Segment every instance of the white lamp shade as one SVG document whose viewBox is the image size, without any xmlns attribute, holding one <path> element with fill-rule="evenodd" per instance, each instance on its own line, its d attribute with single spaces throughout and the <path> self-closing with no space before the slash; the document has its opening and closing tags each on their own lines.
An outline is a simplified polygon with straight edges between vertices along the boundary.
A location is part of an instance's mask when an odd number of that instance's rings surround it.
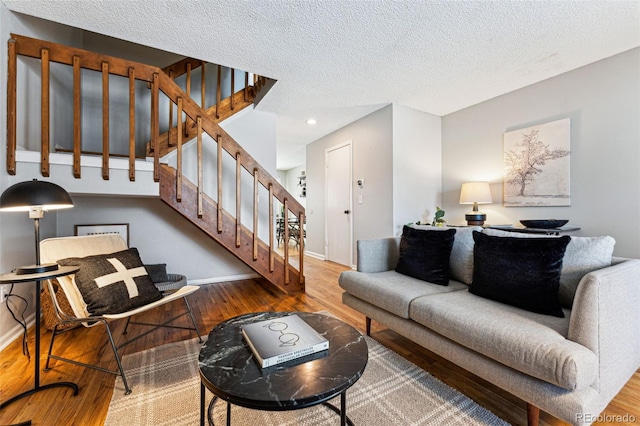
<svg viewBox="0 0 640 426">
<path fill-rule="evenodd" d="M 468 182 L 462 184 L 459 203 L 462 204 L 472 204 L 476 203 L 481 204 L 487 204 L 492 203 L 492 199 L 491 195 L 490 186 L 488 182 Z"/>
</svg>

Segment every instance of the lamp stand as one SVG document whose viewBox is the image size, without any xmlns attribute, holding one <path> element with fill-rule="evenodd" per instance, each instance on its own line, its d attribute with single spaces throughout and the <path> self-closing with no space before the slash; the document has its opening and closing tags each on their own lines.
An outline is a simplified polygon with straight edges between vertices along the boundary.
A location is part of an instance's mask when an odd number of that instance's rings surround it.
<svg viewBox="0 0 640 426">
<path fill-rule="evenodd" d="M 40 273 L 38 277 L 35 281 L 36 285 L 35 302 L 35 343 L 34 366 L 34 388 L 15 396 L 3 403 L 0 403 L 0 409 L 22 398 L 36 393 L 40 391 L 57 387 L 69 387 L 73 389 L 73 395 L 76 396 L 79 390 L 75 383 L 67 382 L 60 382 L 44 385 L 40 385 L 40 330 L 41 308 L 41 279 L 49 278 L 45 274 Z M 43 209 L 31 209 L 29 216 L 34 219 L 36 254 L 36 267 L 40 267 L 40 250 L 39 246 L 40 234 L 40 220 L 43 216 Z M 16 277 L 21 277 L 28 281 L 29 274 L 38 274 L 32 271 L 30 272 L 16 273 Z M 55 270 L 49 274 L 51 278 L 62 275 Z M 30 420 L 25 424 L 31 424 Z M 29 271 L 30 266 L 25 269 Z M 45 277 L 40 276 L 45 275 Z"/>
<path fill-rule="evenodd" d="M 469 226 L 483 226 L 486 220 L 486 214 L 479 212 L 478 207 L 478 203 L 474 201 L 472 212 L 465 214 L 465 219 Z"/>
</svg>

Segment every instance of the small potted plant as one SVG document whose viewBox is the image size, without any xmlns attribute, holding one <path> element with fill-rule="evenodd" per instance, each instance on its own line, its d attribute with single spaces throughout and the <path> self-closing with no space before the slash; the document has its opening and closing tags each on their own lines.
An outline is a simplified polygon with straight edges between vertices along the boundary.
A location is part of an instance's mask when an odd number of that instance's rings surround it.
<svg viewBox="0 0 640 426">
<path fill-rule="evenodd" d="M 432 222 L 432 226 L 438 226 L 440 227 L 445 226 L 446 222 L 445 218 L 444 220 L 445 211 L 440 208 L 441 207 L 436 207 L 436 211 Z"/>
</svg>

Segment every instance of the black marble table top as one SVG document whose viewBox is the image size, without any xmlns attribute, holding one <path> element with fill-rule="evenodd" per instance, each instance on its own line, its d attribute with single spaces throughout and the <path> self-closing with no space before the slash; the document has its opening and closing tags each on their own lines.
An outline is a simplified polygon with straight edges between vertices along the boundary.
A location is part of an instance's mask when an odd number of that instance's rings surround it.
<svg viewBox="0 0 640 426">
<path fill-rule="evenodd" d="M 214 395 L 230 403 L 254 409 L 275 411 L 299 409 L 322 403 L 344 392 L 360 378 L 368 361 L 368 348 L 364 337 L 354 328 L 336 318 L 320 314 L 300 312 L 266 312 L 242 315 L 220 323 L 210 332 L 208 340 L 199 353 L 199 369 L 202 382 Z M 241 334 L 241 325 L 288 315 L 296 313 L 313 328 L 329 340 L 329 350 L 264 369 L 260 368 Z"/>
</svg>

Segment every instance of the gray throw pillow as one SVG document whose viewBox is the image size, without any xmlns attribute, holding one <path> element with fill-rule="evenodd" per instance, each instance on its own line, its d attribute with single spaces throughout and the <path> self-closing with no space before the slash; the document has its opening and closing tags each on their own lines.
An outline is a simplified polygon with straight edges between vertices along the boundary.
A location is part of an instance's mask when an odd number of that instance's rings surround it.
<svg viewBox="0 0 640 426">
<path fill-rule="evenodd" d="M 572 237 L 566 249 L 563 261 L 560 280 L 559 299 L 561 305 L 568 308 L 572 307 L 573 302 L 579 283 L 583 276 L 590 272 L 607 267 L 611 266 L 613 251 L 615 243 L 615 239 L 609 236 L 593 237 Z M 488 228 L 483 231 L 486 235 L 525 238 L 537 238 L 541 237 L 558 238 L 552 235 L 548 236 L 533 234 L 514 232 L 510 232 Z"/>
<path fill-rule="evenodd" d="M 166 271 L 166 264 L 145 264 L 144 266 L 149 276 L 153 283 L 163 283 L 169 281 L 167 272 Z"/>
<path fill-rule="evenodd" d="M 162 294 L 152 282 L 139 256 L 137 249 L 131 248 L 125 250 L 109 254 L 89 256 L 82 258 L 70 258 L 59 260 L 58 264 L 65 266 L 77 266 L 81 268 L 74 274 L 74 281 L 87 305 L 87 310 L 91 315 L 114 314 L 125 312 L 146 305 L 162 298 Z"/>
</svg>

